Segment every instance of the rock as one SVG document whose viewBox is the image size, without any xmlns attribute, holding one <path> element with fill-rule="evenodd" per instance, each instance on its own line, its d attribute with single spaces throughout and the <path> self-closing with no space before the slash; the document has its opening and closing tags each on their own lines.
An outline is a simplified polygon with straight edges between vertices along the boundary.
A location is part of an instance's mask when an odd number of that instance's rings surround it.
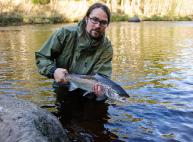
<svg viewBox="0 0 193 142">
<path fill-rule="evenodd" d="M 139 17 L 137 16 L 132 16 L 134 17 L 130 17 L 128 20 L 128 22 L 140 22 L 141 21 Z"/>
<path fill-rule="evenodd" d="M 43 109 L 39 107 L 32 103 L 22 100 L 11 97 L 0 95 L 0 142 L 68 142 L 69 140 L 62 126 L 57 118 L 52 114 L 46 110 Z"/>
</svg>

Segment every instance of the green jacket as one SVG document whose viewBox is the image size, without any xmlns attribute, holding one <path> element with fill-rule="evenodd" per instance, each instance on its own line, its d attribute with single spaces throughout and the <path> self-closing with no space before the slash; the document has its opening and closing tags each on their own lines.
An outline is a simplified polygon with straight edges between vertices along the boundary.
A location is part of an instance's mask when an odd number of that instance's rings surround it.
<svg viewBox="0 0 193 142">
<path fill-rule="evenodd" d="M 88 74 L 92 75 L 98 73 L 106 76 L 111 77 L 112 70 L 112 66 L 111 61 L 112 61 L 113 51 L 111 43 L 105 35 L 99 40 L 95 40 L 90 38 L 90 36 L 86 33 L 85 28 L 85 22 L 81 21 L 77 26 L 71 27 L 63 27 L 54 32 L 50 38 L 45 42 L 43 46 L 39 51 L 35 53 L 36 59 L 36 63 L 40 74 L 41 74 L 50 78 L 53 78 L 53 74 L 56 68 L 63 68 L 67 69 L 69 73 L 84 74 Z"/>
</svg>

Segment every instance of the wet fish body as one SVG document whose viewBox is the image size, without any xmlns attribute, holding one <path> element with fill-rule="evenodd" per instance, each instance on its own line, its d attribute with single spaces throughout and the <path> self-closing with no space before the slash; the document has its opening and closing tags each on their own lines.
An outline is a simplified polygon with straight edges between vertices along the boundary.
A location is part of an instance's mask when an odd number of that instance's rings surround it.
<svg viewBox="0 0 193 142">
<path fill-rule="evenodd" d="M 113 100 L 124 102 L 125 98 L 128 98 L 129 96 L 125 90 L 120 86 L 111 80 L 105 77 L 98 74 L 94 75 L 95 76 L 82 75 L 72 74 L 68 74 L 66 77 L 66 78 L 70 83 L 70 88 L 69 90 L 71 91 L 76 89 L 79 88 L 84 90 L 88 92 L 86 94 L 93 92 L 93 86 L 96 84 L 100 84 L 102 86 L 103 94 L 104 94 L 103 98 L 105 96 Z M 100 100 L 100 97 L 103 97 L 101 96 L 99 96 L 98 100 Z"/>
</svg>

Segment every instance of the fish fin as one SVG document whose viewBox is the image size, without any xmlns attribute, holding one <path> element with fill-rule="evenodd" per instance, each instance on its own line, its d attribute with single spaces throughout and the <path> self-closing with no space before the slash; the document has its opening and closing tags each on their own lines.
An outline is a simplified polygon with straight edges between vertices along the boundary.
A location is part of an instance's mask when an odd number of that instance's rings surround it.
<svg viewBox="0 0 193 142">
<path fill-rule="evenodd" d="M 89 92 L 88 91 L 84 93 L 83 96 L 89 99 L 91 99 L 95 98 L 95 94 L 91 92 Z"/>
<path fill-rule="evenodd" d="M 88 91 L 84 93 L 83 96 L 86 96 L 90 94 L 92 92 L 88 92 Z"/>
<path fill-rule="evenodd" d="M 107 99 L 107 96 L 105 95 L 101 95 L 96 97 L 96 101 L 102 101 Z"/>
<path fill-rule="evenodd" d="M 78 88 L 76 84 L 70 82 L 69 92 L 70 91 L 72 91 Z"/>
</svg>

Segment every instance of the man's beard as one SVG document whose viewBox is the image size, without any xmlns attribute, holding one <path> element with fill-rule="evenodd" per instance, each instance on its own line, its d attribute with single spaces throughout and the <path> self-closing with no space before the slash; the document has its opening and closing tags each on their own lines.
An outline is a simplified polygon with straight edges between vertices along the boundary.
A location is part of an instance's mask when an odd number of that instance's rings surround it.
<svg viewBox="0 0 193 142">
<path fill-rule="evenodd" d="M 97 39 L 101 39 L 102 35 L 102 34 L 99 30 L 95 29 L 96 30 L 91 30 L 89 33 L 90 37 L 97 40 Z M 94 35 L 98 34 L 97 35 L 97 36 Z"/>
</svg>

